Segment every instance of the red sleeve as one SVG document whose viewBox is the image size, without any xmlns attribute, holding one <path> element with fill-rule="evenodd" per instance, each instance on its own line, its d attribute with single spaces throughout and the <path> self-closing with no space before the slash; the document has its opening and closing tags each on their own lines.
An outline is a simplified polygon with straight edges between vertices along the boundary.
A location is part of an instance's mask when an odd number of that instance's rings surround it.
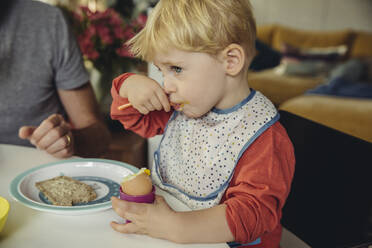
<svg viewBox="0 0 372 248">
<path fill-rule="evenodd" d="M 126 73 L 121 75 L 114 79 L 112 84 L 111 93 L 113 100 L 111 107 L 111 118 L 114 120 L 119 120 L 123 124 L 124 128 L 132 131 L 146 138 L 152 137 L 159 134 L 162 134 L 167 123 L 173 111 L 168 112 L 162 111 L 153 111 L 146 115 L 143 115 L 137 110 L 132 107 L 127 108 L 123 110 L 118 110 L 119 106 L 129 103 L 128 99 L 124 98 L 119 95 L 120 87 L 129 76 L 133 75 L 133 73 Z"/>
<path fill-rule="evenodd" d="M 222 202 L 227 205 L 226 216 L 229 227 L 237 242 L 244 244 L 263 236 L 264 234 L 271 233 L 280 226 L 281 211 L 289 192 L 294 172 L 295 158 L 292 144 L 285 130 L 278 121 L 256 139 L 243 154 L 236 167 L 230 184 L 223 197 Z"/>
</svg>

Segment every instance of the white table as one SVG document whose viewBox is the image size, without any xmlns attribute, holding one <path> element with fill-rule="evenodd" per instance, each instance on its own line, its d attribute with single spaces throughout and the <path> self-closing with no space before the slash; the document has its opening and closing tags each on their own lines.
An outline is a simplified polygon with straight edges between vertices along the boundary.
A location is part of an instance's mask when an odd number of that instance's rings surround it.
<svg viewBox="0 0 372 248">
<path fill-rule="evenodd" d="M 8 200 L 10 204 L 10 211 L 7 222 L 3 230 L 0 234 L 0 248 L 42 248 L 46 247 L 61 248 L 89 247 L 90 248 L 101 247 L 114 248 L 149 247 L 153 248 L 160 247 L 164 248 L 171 247 L 204 247 L 206 248 L 228 247 L 225 243 L 215 244 L 199 244 L 183 245 L 142 235 L 130 235 L 118 233 L 111 228 L 109 224 L 112 220 L 120 219 L 112 209 L 87 215 L 75 216 L 58 215 L 34 210 L 27 207 L 12 199 L 8 192 L 10 183 L 19 174 L 33 167 L 43 164 L 59 160 L 42 151 L 32 148 L 0 144 L 0 195 Z M 157 192 L 165 197 L 167 201 L 175 210 L 182 211 L 188 210 L 186 206 L 168 194 L 157 189 Z"/>
</svg>

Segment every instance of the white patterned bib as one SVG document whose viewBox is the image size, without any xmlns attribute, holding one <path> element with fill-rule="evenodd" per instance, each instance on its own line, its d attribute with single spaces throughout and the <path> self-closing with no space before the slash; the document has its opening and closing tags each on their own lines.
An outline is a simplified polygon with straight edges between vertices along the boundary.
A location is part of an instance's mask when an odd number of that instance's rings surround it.
<svg viewBox="0 0 372 248">
<path fill-rule="evenodd" d="M 219 203 L 230 181 L 237 163 L 243 153 L 258 136 L 279 119 L 279 115 L 274 105 L 264 96 L 259 92 L 252 90 L 250 95 L 238 105 L 226 110 L 213 109 L 201 118 L 189 118 L 181 112 L 174 112 L 168 123 L 158 149 L 155 153 L 152 177 L 155 184 L 162 189 L 167 191 L 193 209 L 201 209 L 211 207 Z"/>
</svg>

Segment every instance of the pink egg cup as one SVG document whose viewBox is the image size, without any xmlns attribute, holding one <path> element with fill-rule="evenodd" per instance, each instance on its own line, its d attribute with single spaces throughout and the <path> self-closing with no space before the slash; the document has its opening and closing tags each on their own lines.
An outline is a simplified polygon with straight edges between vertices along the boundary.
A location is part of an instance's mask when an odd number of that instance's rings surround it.
<svg viewBox="0 0 372 248">
<path fill-rule="evenodd" d="M 151 192 L 145 195 L 129 195 L 123 192 L 121 188 L 120 186 L 120 197 L 118 197 L 122 200 L 139 203 L 153 203 L 155 199 L 155 187 L 153 186 Z M 127 220 L 126 223 L 130 223 L 132 221 Z"/>
<path fill-rule="evenodd" d="M 153 186 L 151 192 L 145 195 L 129 195 L 123 192 L 121 186 L 120 189 L 120 199 L 132 202 L 143 203 L 153 203 L 155 199 L 155 187 Z"/>
</svg>

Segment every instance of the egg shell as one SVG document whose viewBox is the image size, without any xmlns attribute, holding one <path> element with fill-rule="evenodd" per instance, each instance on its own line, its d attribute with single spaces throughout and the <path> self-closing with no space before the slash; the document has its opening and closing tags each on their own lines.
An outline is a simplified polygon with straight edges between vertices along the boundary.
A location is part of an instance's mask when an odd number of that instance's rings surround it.
<svg viewBox="0 0 372 248">
<path fill-rule="evenodd" d="M 145 173 L 140 173 L 135 177 L 129 180 L 125 181 L 121 183 L 121 187 L 123 192 L 129 195 L 137 196 L 140 195 L 144 195 L 149 194 L 152 190 L 152 182 L 149 176 Z"/>
</svg>

